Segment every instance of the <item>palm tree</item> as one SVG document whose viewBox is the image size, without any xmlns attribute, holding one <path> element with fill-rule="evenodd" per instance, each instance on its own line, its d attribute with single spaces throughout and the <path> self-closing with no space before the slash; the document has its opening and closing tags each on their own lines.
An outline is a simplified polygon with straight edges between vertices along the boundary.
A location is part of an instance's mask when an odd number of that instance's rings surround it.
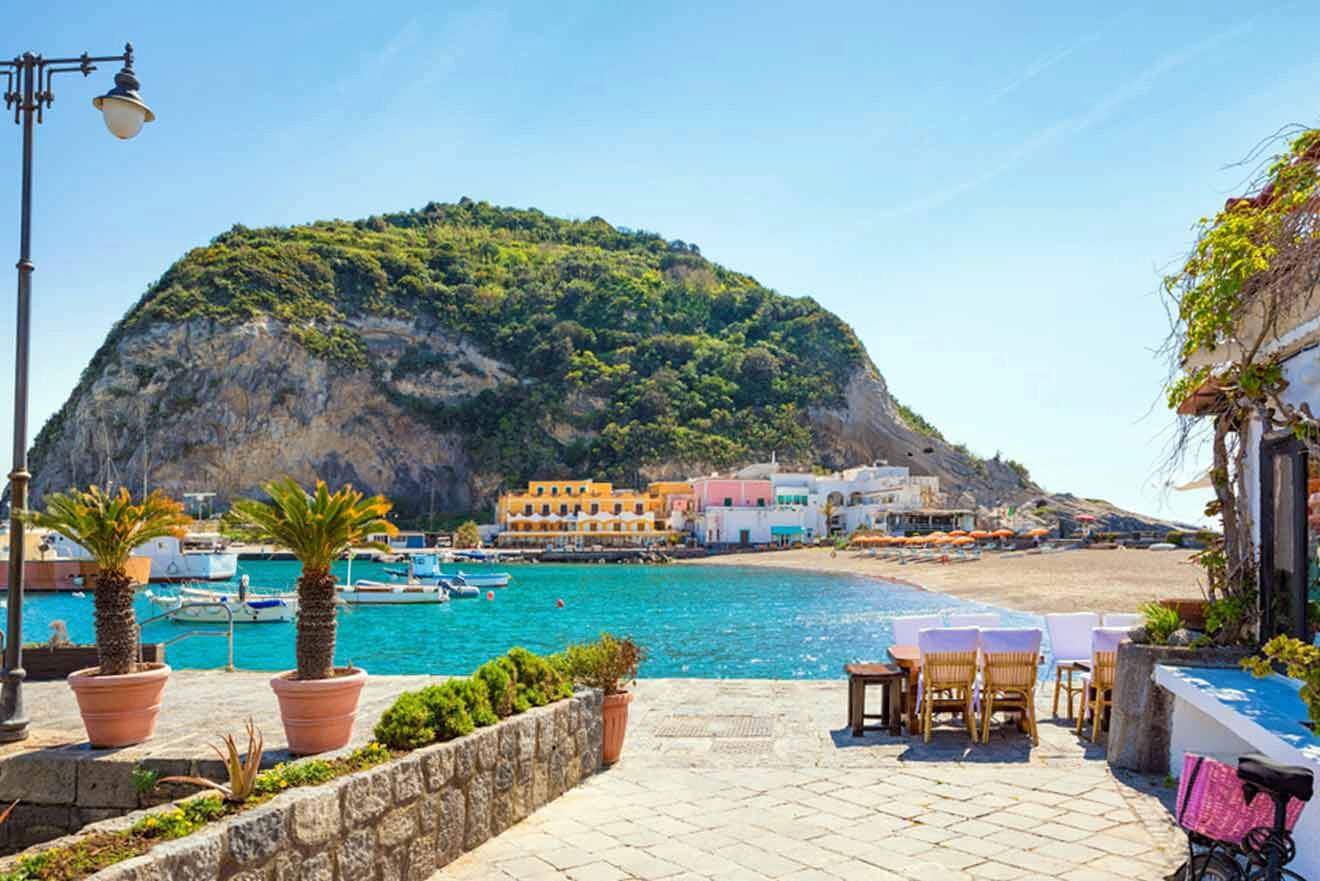
<svg viewBox="0 0 1320 881">
<path fill-rule="evenodd" d="M 336 581 L 330 570 L 332 562 L 354 546 L 388 550 L 387 546 L 367 541 L 367 536 L 376 533 L 393 534 L 398 530 L 384 518 L 393 505 L 381 495 L 368 498 L 348 485 L 331 494 L 324 481 L 318 480 L 313 494 L 308 494 L 291 476 L 265 483 L 262 488 L 272 500 L 270 504 L 251 499 L 236 500 L 224 518 L 227 530 L 247 540 L 287 547 L 303 565 L 298 582 L 298 610 L 296 650 L 298 680 L 328 679 L 334 675 L 334 653 L 336 634 Z"/>
<path fill-rule="evenodd" d="M 136 505 L 127 488 L 122 487 L 113 495 L 93 485 L 86 491 L 72 490 L 47 496 L 45 512 L 28 512 L 24 518 L 35 527 L 52 530 L 86 549 L 98 565 L 94 594 L 96 640 L 100 674 L 121 675 L 135 672 L 139 631 L 133 608 L 133 584 L 126 571 L 127 562 L 134 548 L 153 540 L 166 537 L 183 538 L 186 526 L 192 519 L 183 513 L 183 505 L 154 490 Z"/>
</svg>

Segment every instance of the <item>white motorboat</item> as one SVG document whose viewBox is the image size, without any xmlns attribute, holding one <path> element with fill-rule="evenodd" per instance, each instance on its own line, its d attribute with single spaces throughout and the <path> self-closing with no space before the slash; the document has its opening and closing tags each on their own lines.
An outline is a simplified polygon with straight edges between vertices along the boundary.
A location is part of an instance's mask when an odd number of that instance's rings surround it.
<svg viewBox="0 0 1320 881">
<path fill-rule="evenodd" d="M 145 556 L 151 558 L 150 581 L 159 582 L 228 581 L 237 573 L 238 554 L 229 550 L 220 535 L 213 533 L 187 534 L 182 540 L 167 536 L 144 543 L 133 550 L 133 556 Z M 66 556 L 72 559 L 91 559 L 91 555 L 81 546 L 56 533 L 52 533 L 48 539 L 59 556 Z"/>
<path fill-rule="evenodd" d="M 386 567 L 387 574 L 398 577 L 435 578 L 445 575 L 441 567 L 443 563 L 453 562 L 453 553 L 448 551 L 429 552 L 409 554 L 404 561 L 407 565 Z"/>
<path fill-rule="evenodd" d="M 372 604 L 434 604 L 445 603 L 449 601 L 448 593 L 441 584 L 427 584 L 415 581 L 401 584 L 365 580 L 361 580 L 349 586 L 338 585 L 337 595 L 340 601 L 347 604 L 363 605 Z"/>
<path fill-rule="evenodd" d="M 511 580 L 511 576 L 507 573 L 503 572 L 477 573 L 468 573 L 461 570 L 454 577 L 457 583 L 479 588 L 498 588 L 507 586 Z"/>
<path fill-rule="evenodd" d="M 230 616 L 225 609 L 231 613 L 234 623 L 256 623 L 285 622 L 293 620 L 297 612 L 298 602 L 296 594 L 250 594 L 243 600 L 235 593 L 183 588 L 177 595 L 155 595 L 148 591 L 148 600 L 163 612 L 171 612 L 170 619 L 177 622 L 196 623 L 228 623 Z"/>
</svg>

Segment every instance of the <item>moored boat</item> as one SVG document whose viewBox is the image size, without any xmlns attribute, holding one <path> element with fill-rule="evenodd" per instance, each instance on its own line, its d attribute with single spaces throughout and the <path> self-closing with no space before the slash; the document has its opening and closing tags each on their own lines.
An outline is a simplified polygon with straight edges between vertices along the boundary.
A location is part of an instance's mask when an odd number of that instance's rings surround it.
<svg viewBox="0 0 1320 881">
<path fill-rule="evenodd" d="M 296 613 L 298 604 L 296 594 L 249 594 L 243 599 L 234 593 L 185 588 L 176 595 L 155 595 L 148 591 L 148 600 L 163 612 L 171 612 L 170 620 L 189 623 L 228 623 L 230 616 L 225 609 L 231 613 L 234 623 L 263 623 L 292 621 Z"/>
<path fill-rule="evenodd" d="M 511 576 L 507 573 L 503 572 L 477 573 L 468 573 L 460 570 L 454 578 L 457 582 L 479 588 L 497 588 L 507 586 L 511 580 Z"/>
<path fill-rule="evenodd" d="M 393 604 L 435 604 L 448 602 L 448 593 L 442 585 L 417 582 L 397 584 L 366 580 L 362 580 L 350 585 L 338 585 L 337 594 L 340 601 L 347 604 L 361 605 L 376 604 L 386 605 Z"/>
<path fill-rule="evenodd" d="M 439 582 L 451 598 L 479 598 L 481 593 L 480 589 L 472 585 L 463 583 L 455 579 L 451 579 L 441 578 Z"/>
</svg>

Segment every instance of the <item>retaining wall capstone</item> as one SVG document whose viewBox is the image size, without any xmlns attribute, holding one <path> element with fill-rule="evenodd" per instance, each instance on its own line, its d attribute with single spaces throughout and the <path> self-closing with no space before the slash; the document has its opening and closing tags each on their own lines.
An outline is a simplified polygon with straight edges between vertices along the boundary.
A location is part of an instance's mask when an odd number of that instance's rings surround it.
<svg viewBox="0 0 1320 881">
<path fill-rule="evenodd" d="M 481 845 L 601 769 L 602 724 L 600 691 L 578 691 L 573 697 L 517 715 L 457 740 L 425 747 L 382 765 L 316 786 L 289 790 L 265 804 L 207 826 L 190 836 L 159 844 L 145 854 L 107 868 L 90 877 L 96 881 L 422 881 L 463 852 Z M 148 811 L 91 824 L 76 834 L 40 845 L 40 849 L 64 846 L 93 833 L 126 829 Z M 0 863 L 2 871 L 15 857 Z"/>
</svg>

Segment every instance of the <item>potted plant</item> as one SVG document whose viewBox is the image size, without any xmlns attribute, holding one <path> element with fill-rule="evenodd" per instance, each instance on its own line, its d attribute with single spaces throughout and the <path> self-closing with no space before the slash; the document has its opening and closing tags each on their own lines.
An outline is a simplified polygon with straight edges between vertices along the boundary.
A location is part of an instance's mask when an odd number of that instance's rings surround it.
<svg viewBox="0 0 1320 881">
<path fill-rule="evenodd" d="M 87 490 L 48 495 L 45 512 L 29 512 L 24 518 L 35 527 L 52 530 L 86 549 L 98 565 L 94 586 L 94 612 L 98 666 L 71 672 L 66 679 L 76 696 L 91 746 L 99 748 L 120 747 L 143 742 L 152 736 L 170 669 L 165 663 L 138 663 L 139 630 L 133 608 L 134 584 L 125 567 L 134 548 L 162 537 L 182 538 L 191 519 L 183 513 L 183 506 L 155 491 L 135 504 L 126 487 L 111 495 L 94 485 Z"/>
<path fill-rule="evenodd" d="M 603 721 L 602 762 L 607 765 L 618 762 L 626 733 L 629 706 L 634 695 L 625 687 L 635 682 L 638 668 L 645 658 L 645 651 L 629 637 L 620 638 L 608 633 L 603 633 L 595 643 L 569 645 L 563 656 L 563 665 L 575 684 L 601 689 L 604 694 L 602 711 Z"/>
<path fill-rule="evenodd" d="M 348 485 L 331 494 L 323 480 L 310 495 L 290 477 L 263 484 L 271 503 L 250 499 L 236 500 L 225 518 L 226 530 L 244 539 L 287 548 L 303 565 L 297 584 L 298 604 L 295 670 L 278 674 L 270 683 L 278 698 L 289 751 L 302 756 L 340 748 L 348 744 L 367 672 L 357 667 L 335 667 L 334 656 L 337 622 L 335 577 L 330 564 L 354 546 L 388 550 L 384 545 L 366 540 L 371 534 L 393 534 L 398 530 L 383 518 L 392 506 L 382 495 L 368 498 Z"/>
<path fill-rule="evenodd" d="M 1245 658 L 1241 663 L 1243 667 L 1261 678 L 1273 673 L 1275 663 L 1283 665 L 1288 676 L 1301 681 L 1300 696 L 1308 710 L 1309 722 L 1302 723 L 1320 736 L 1320 648 L 1289 636 L 1279 635 L 1267 642 L 1261 649 L 1262 657 Z"/>
</svg>

